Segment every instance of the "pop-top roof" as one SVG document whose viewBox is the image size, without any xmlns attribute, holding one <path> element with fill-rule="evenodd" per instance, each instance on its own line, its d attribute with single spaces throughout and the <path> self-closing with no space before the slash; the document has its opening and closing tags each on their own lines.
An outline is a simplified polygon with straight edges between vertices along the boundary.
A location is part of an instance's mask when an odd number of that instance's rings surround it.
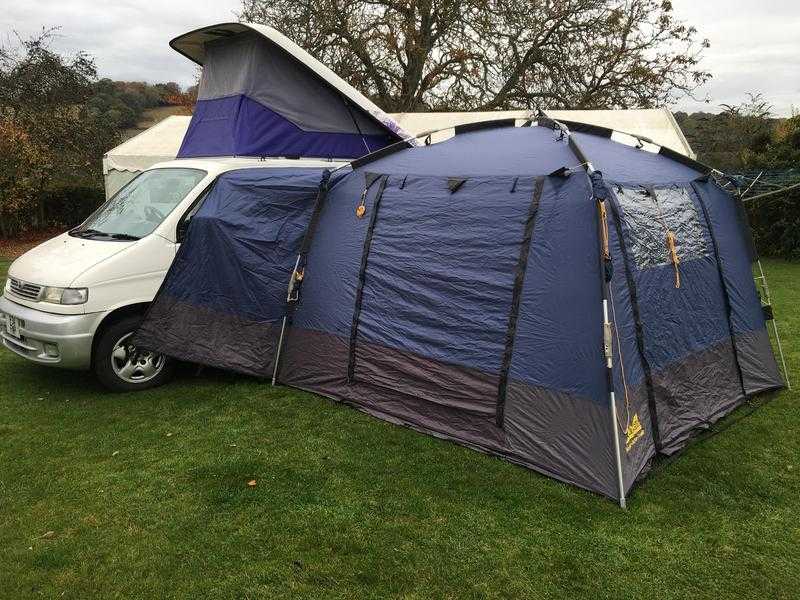
<svg viewBox="0 0 800 600">
<path fill-rule="evenodd" d="M 354 121 L 357 129 L 364 134 L 380 134 L 395 140 L 410 137 L 396 122 L 372 102 L 319 61 L 280 32 L 266 25 L 247 23 L 222 23 L 201 28 L 176 37 L 169 43 L 172 48 L 198 64 L 206 66 L 200 88 L 200 100 L 217 98 L 242 93 L 281 114 L 294 124 L 307 131 L 341 132 L 337 125 L 343 119 L 342 110 L 350 121 Z M 233 52 L 223 47 L 239 46 Z"/>
</svg>

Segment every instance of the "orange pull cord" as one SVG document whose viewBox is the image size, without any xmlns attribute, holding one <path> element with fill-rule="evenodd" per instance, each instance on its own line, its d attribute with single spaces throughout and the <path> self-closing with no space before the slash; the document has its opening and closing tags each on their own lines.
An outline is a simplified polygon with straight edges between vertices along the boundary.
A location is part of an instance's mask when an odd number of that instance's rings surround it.
<svg viewBox="0 0 800 600">
<path fill-rule="evenodd" d="M 670 230 L 667 231 L 666 241 L 669 251 L 671 260 L 674 266 L 675 274 L 675 288 L 680 288 L 680 273 L 679 269 L 680 259 L 677 252 L 675 234 Z"/>
<path fill-rule="evenodd" d="M 609 260 L 610 258 L 609 243 L 609 229 L 605 202 L 599 202 L 600 217 L 601 223 L 601 240 L 603 251 L 603 255 L 604 259 Z"/>
<path fill-rule="evenodd" d="M 356 217 L 360 219 L 364 217 L 366 213 L 366 198 L 369 187 L 367 186 L 363 191 L 360 197 L 359 202 L 357 206 L 355 211 Z"/>
<path fill-rule="evenodd" d="M 659 218 L 666 233 L 666 244 L 669 254 L 670 260 L 674 266 L 675 274 L 675 287 L 676 289 L 680 288 L 680 272 L 679 270 L 680 258 L 678 254 L 676 245 L 677 239 L 674 233 L 668 227 L 659 202 L 654 190 L 652 192 L 653 199 L 659 214 Z"/>
</svg>

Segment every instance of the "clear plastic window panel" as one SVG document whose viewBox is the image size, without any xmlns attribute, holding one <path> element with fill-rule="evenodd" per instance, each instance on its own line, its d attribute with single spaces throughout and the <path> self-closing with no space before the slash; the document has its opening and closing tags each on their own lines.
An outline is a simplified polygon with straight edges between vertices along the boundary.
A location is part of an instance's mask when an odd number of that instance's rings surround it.
<svg viewBox="0 0 800 600">
<path fill-rule="evenodd" d="M 618 186 L 613 187 L 623 212 L 623 219 L 629 251 L 640 270 L 657 266 L 671 264 L 670 253 L 666 238 L 668 229 L 675 235 L 677 254 L 683 262 L 708 255 L 707 245 L 697 208 L 685 188 L 673 186 L 648 190 L 643 187 L 634 188 Z"/>
</svg>

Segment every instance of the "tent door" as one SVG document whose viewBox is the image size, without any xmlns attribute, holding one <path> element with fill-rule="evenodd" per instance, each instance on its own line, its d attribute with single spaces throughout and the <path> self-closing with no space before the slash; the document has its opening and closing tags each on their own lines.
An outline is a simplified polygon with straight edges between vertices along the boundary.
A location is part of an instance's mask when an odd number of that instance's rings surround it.
<svg viewBox="0 0 800 600">
<path fill-rule="evenodd" d="M 405 397 L 419 398 L 434 410 L 433 404 L 494 416 L 497 408 L 498 385 L 513 294 L 516 268 L 530 210 L 535 178 L 493 177 L 458 178 L 411 176 L 389 176 L 380 201 L 366 207 L 373 226 L 364 250 L 351 345 L 350 379 L 395 390 Z"/>
<path fill-rule="evenodd" d="M 677 448 L 695 428 L 706 426 L 742 395 L 741 381 L 731 341 L 730 324 L 713 242 L 698 199 L 690 188 L 676 186 L 648 188 L 613 185 L 612 209 L 621 233 L 620 251 L 624 253 L 624 262 L 634 317 L 638 316 L 637 331 L 642 351 L 641 361 L 648 389 L 657 447 L 668 453 Z"/>
</svg>

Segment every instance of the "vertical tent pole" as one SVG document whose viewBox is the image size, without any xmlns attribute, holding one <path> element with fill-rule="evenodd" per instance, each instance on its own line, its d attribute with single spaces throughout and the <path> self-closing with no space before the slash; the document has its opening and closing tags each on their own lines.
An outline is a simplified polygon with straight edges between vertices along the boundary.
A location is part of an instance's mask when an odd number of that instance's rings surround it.
<svg viewBox="0 0 800 600">
<path fill-rule="evenodd" d="M 603 319 L 603 334 L 604 354 L 606 362 L 606 379 L 609 392 L 610 412 L 612 423 L 612 434 L 614 446 L 616 472 L 618 487 L 619 505 L 622 509 L 626 509 L 626 502 L 617 413 L 613 376 L 612 325 L 609 318 L 609 292 L 608 281 L 611 275 L 607 270 L 604 242 L 604 225 L 601 214 L 605 205 L 603 198 L 597 196 L 594 192 L 594 180 L 592 179 L 595 169 L 566 127 L 557 121 L 550 119 L 553 123 L 565 133 L 570 148 L 586 171 L 593 198 L 597 201 L 598 221 L 599 262 L 601 279 Z"/>
<path fill-rule="evenodd" d="M 617 408 L 613 383 L 613 379 L 611 379 L 612 384 L 610 387 L 610 401 L 612 417 L 613 436 L 617 477 L 619 489 L 619 503 L 621 508 L 626 509 L 626 503 L 619 437 Z M 610 378 L 613 371 L 613 365 L 611 337 L 611 324 L 609 320 L 608 302 L 607 298 L 603 298 L 603 304 L 604 326 L 604 343 L 606 355 L 606 367 Z M 603 286 L 607 288 L 607 284 Z"/>
<path fill-rule="evenodd" d="M 773 314 L 772 322 L 774 334 L 776 339 L 776 343 L 781 361 L 785 381 L 789 390 L 792 389 L 788 371 L 778 329 L 777 322 Z M 760 276 L 758 277 L 761 281 L 765 296 L 768 305 L 772 304 L 768 283 L 759 257 L 757 260 Z"/>
<path fill-rule="evenodd" d="M 272 378 L 272 386 L 277 385 L 277 377 L 286 328 L 288 320 L 288 313 L 291 302 L 293 302 L 293 295 L 297 278 L 297 272 L 301 259 L 302 254 L 298 254 L 294 268 L 291 277 L 287 292 L 287 300 L 286 313 L 283 318 L 276 354 Z"/>
<path fill-rule="evenodd" d="M 313 211 L 308 225 L 288 284 L 287 293 L 286 311 L 282 320 L 281 330 L 275 355 L 272 379 L 272 386 L 276 385 L 285 334 L 292 306 L 298 299 L 304 271 L 305 263 L 301 271 L 301 262 L 308 253 L 312 242 L 321 213 L 323 204 L 327 194 L 329 182 L 332 172 L 326 169 L 322 174 Z"/>
<path fill-rule="evenodd" d="M 287 323 L 287 318 L 286 314 L 283 318 L 282 323 L 275 360 L 271 383 L 273 387 L 277 385 L 277 376 L 279 365 L 280 357 L 284 339 L 285 331 Z"/>
<path fill-rule="evenodd" d="M 604 355 L 606 363 L 606 377 L 609 393 L 616 472 L 620 507 L 626 509 L 626 503 L 619 434 L 618 417 L 613 376 L 613 362 L 612 325 L 609 315 L 609 283 L 610 275 L 606 268 L 606 260 L 611 260 L 605 256 L 604 227 L 604 199 L 595 196 L 598 212 L 598 230 L 601 279 L 603 320 L 603 339 Z M 586 162 L 586 170 L 590 175 L 595 171 L 590 163 Z M 590 180 L 590 185 L 594 188 L 593 184 Z"/>
</svg>

